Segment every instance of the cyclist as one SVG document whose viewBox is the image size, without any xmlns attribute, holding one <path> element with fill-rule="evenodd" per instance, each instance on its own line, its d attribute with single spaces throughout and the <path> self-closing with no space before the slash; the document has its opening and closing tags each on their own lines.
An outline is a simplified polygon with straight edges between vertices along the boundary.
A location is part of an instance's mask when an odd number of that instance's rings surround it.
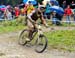
<svg viewBox="0 0 75 58">
<path fill-rule="evenodd" d="M 28 20 L 27 18 L 27 24 L 29 28 L 28 27 L 29 31 L 29 35 L 27 39 L 25 40 L 29 41 L 30 41 L 30 40 L 32 37 L 33 32 L 36 27 L 37 29 L 37 23 L 36 23 L 39 17 L 41 21 L 46 27 L 47 25 L 45 19 L 44 20 L 42 12 L 40 8 L 36 8 L 36 10 L 30 1 L 29 0 L 29 4 L 27 8 L 27 16 Z"/>
</svg>

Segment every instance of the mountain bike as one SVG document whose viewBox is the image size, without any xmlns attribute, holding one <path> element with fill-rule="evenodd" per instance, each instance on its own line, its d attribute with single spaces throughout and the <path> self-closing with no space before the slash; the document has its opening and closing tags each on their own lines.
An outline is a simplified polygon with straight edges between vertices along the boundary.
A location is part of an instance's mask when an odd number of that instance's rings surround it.
<svg viewBox="0 0 75 58">
<path fill-rule="evenodd" d="M 35 47 L 35 51 L 39 53 L 40 53 L 44 52 L 47 47 L 48 43 L 47 37 L 45 36 L 42 30 L 40 25 L 39 24 L 37 29 L 34 29 L 34 31 L 32 35 L 32 39 L 31 37 L 30 41 L 26 41 L 26 37 L 27 39 L 28 37 L 29 30 L 26 29 L 22 30 L 21 34 L 20 32 L 19 41 L 20 46 L 21 45 L 25 45 L 33 40 L 35 41 L 35 44 L 34 43 Z M 35 37 L 37 35 L 36 39 Z M 35 40 L 33 39 L 35 38 Z"/>
</svg>

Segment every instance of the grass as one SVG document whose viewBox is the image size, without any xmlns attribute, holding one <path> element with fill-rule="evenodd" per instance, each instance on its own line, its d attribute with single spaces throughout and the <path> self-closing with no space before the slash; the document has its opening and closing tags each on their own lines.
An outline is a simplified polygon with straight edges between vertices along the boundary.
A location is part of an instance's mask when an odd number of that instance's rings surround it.
<svg viewBox="0 0 75 58">
<path fill-rule="evenodd" d="M 17 25 L 19 26 L 5 26 L 7 27 L 3 26 L 0 26 L 0 34 L 3 33 L 13 32 L 21 30 L 25 28 L 25 26 L 21 25 Z"/>
<path fill-rule="evenodd" d="M 49 42 L 49 46 L 53 48 L 53 49 L 66 50 L 72 52 L 70 51 L 75 51 L 75 30 L 70 30 L 72 31 L 68 30 L 63 30 L 65 31 L 61 30 L 60 31 L 56 31 L 45 33 L 45 34 L 47 37 Z"/>
<path fill-rule="evenodd" d="M 24 23 L 24 18 L 25 20 L 24 16 L 20 16 L 20 17 L 11 21 L 11 20 L 2 21 L 2 23 L 0 20 L 0 33 L 4 33 L 17 31 L 21 30 L 26 27 Z"/>
</svg>

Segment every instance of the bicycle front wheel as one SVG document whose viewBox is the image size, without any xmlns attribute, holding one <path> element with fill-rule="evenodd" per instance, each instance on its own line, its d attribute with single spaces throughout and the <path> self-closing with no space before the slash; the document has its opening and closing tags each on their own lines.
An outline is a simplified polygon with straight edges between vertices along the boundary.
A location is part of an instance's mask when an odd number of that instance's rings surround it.
<svg viewBox="0 0 75 58">
<path fill-rule="evenodd" d="M 21 45 L 25 45 L 27 43 L 26 38 L 28 38 L 28 32 L 30 31 L 26 30 L 24 30 L 20 33 L 19 40 L 19 44 Z"/>
<path fill-rule="evenodd" d="M 40 35 L 39 38 L 37 38 L 36 42 L 35 51 L 39 53 L 41 53 L 47 48 L 48 42 L 47 38 L 43 35 Z"/>
</svg>

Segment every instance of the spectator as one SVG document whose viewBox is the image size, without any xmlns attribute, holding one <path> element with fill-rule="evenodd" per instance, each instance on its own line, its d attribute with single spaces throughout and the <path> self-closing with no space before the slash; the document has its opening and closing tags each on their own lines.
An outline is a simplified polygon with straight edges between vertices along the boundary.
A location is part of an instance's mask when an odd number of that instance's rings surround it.
<svg viewBox="0 0 75 58">
<path fill-rule="evenodd" d="M 19 16 L 20 12 L 18 7 L 15 7 L 15 14 L 16 18 Z"/>
<path fill-rule="evenodd" d="M 75 11 L 75 4 L 73 0 L 72 3 L 70 5 L 72 9 L 73 15 L 75 15 L 74 13 Z"/>
<path fill-rule="evenodd" d="M 74 22 L 75 20 L 75 8 L 73 12 L 74 12 L 73 18 L 74 16 Z"/>
<path fill-rule="evenodd" d="M 13 20 L 15 17 L 15 11 L 12 7 L 11 12 Z"/>
<path fill-rule="evenodd" d="M 33 19 L 31 17 L 32 15 L 35 11 L 35 9 L 32 3 L 31 2 L 30 0 L 29 3 L 27 7 L 27 15 L 28 19 Z"/>
<path fill-rule="evenodd" d="M 4 19 L 4 12 L 0 10 L 0 20 L 3 19 Z"/>
<path fill-rule="evenodd" d="M 53 6 L 55 5 L 53 1 L 50 1 L 52 7 Z"/>
<path fill-rule="evenodd" d="M 50 5 L 48 1 L 47 3 L 46 6 L 45 15 L 46 13 L 46 19 L 50 19 L 50 8 L 49 10 Z"/>
<path fill-rule="evenodd" d="M 61 14 L 56 13 L 56 11 L 53 11 L 52 14 L 52 23 L 59 26 L 60 25 L 61 25 L 60 21 L 62 20 L 63 15 Z"/>
<path fill-rule="evenodd" d="M 68 23 L 70 23 L 70 19 L 72 14 L 72 11 L 69 4 L 65 10 L 66 18 L 66 19 Z"/>
<path fill-rule="evenodd" d="M 53 11 L 52 16 L 52 23 L 56 25 L 58 23 L 56 23 L 58 19 L 57 20 L 57 15 L 56 11 Z"/>
<path fill-rule="evenodd" d="M 62 21 L 63 14 L 59 14 L 57 13 L 56 15 L 58 20 L 57 21 L 57 25 L 61 25 L 61 22 L 59 21 Z"/>
<path fill-rule="evenodd" d="M 25 13 L 24 8 L 21 8 L 21 14 L 23 17 Z"/>
<path fill-rule="evenodd" d="M 73 10 L 75 8 L 75 4 L 73 0 L 72 3 L 70 5 Z"/>
<path fill-rule="evenodd" d="M 59 6 L 59 5 L 58 1 L 55 1 L 55 5 L 58 6 Z"/>
<path fill-rule="evenodd" d="M 67 5 L 65 0 L 64 2 L 63 0 L 62 8 L 65 9 Z"/>
<path fill-rule="evenodd" d="M 12 15 L 10 11 L 7 9 L 6 9 L 4 13 L 5 17 L 5 19 L 11 20 L 12 19 Z"/>
<path fill-rule="evenodd" d="M 27 14 L 27 10 L 28 4 L 25 4 L 24 10 L 25 16 Z"/>
</svg>

